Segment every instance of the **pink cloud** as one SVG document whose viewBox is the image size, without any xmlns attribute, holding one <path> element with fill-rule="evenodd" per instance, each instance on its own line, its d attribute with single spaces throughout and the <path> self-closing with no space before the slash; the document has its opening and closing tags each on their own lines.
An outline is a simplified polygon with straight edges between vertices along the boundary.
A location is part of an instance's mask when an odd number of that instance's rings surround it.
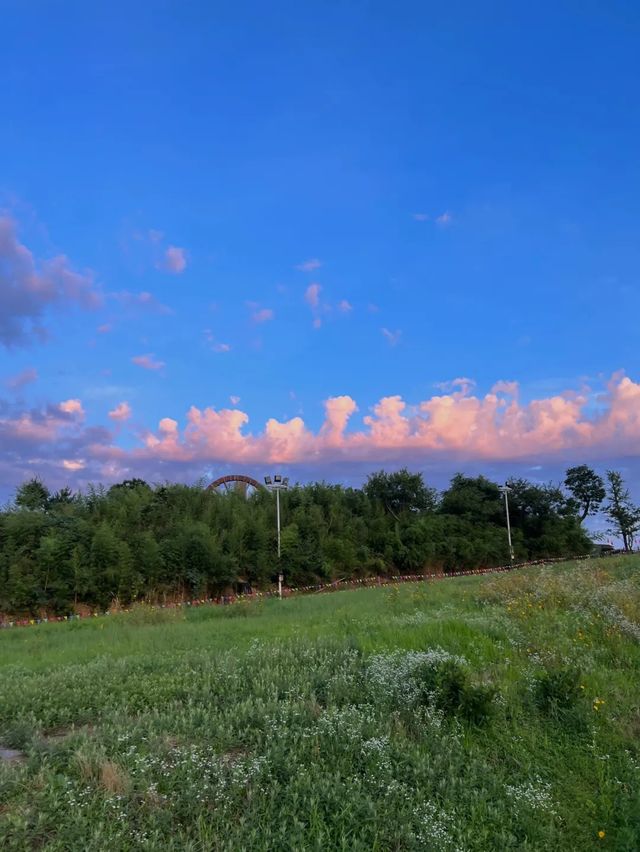
<svg viewBox="0 0 640 852">
<path fill-rule="evenodd" d="M 97 329 L 97 333 L 102 334 L 106 334 L 111 332 L 112 330 L 112 325 L 108 323 L 107 323 L 100 325 Z"/>
<path fill-rule="evenodd" d="M 30 250 L 17 239 L 15 222 L 7 215 L 0 217 L 0 343 L 6 346 L 23 345 L 32 341 L 34 337 L 41 340 L 48 336 L 42 319 L 48 307 L 63 309 L 75 305 L 88 310 L 98 308 L 102 303 L 102 297 L 94 282 L 93 273 L 86 271 L 81 273 L 74 270 L 66 256 L 62 255 L 38 263 Z"/>
<path fill-rule="evenodd" d="M 239 396 L 231 395 L 229 399 L 232 405 L 236 406 L 240 403 L 241 399 Z"/>
<path fill-rule="evenodd" d="M 447 211 L 436 217 L 435 222 L 440 226 L 445 227 L 451 224 L 453 220 L 451 213 Z"/>
<path fill-rule="evenodd" d="M 322 289 L 321 285 L 317 283 L 312 283 L 306 288 L 304 299 L 310 305 L 312 309 L 317 309 L 320 302 L 320 293 Z"/>
<path fill-rule="evenodd" d="M 71 460 L 65 459 L 61 462 L 64 469 L 69 471 L 76 472 L 82 470 L 86 467 L 86 461 L 77 459 L 75 460 Z"/>
<path fill-rule="evenodd" d="M 60 411 L 72 415 L 77 415 L 82 418 L 85 414 L 81 401 L 78 399 L 69 399 L 58 404 Z"/>
<path fill-rule="evenodd" d="M 7 387 L 13 390 L 19 390 L 28 384 L 35 382 L 38 378 L 38 371 L 32 367 L 31 368 L 27 368 L 16 374 L 8 378 L 5 383 Z"/>
<path fill-rule="evenodd" d="M 338 303 L 338 310 L 343 313 L 348 313 L 352 311 L 353 307 L 348 300 L 344 299 Z"/>
<path fill-rule="evenodd" d="M 256 309 L 252 314 L 251 317 L 252 322 L 259 324 L 272 320 L 274 317 L 274 311 L 269 308 Z"/>
<path fill-rule="evenodd" d="M 164 270 L 173 274 L 181 274 L 186 268 L 187 264 L 186 249 L 171 245 L 164 252 L 162 267 Z"/>
<path fill-rule="evenodd" d="M 516 396 L 503 397 L 492 391 L 480 396 L 467 385 L 466 392 L 458 390 L 409 403 L 398 395 L 383 397 L 356 424 L 357 402 L 347 394 L 326 399 L 324 421 L 317 431 L 311 430 L 300 416 L 285 421 L 269 418 L 260 432 L 249 431 L 249 415 L 238 408 L 190 408 L 182 424 L 172 417 L 162 417 L 156 429 L 142 432 L 139 446 L 125 449 L 115 443 L 117 431 L 85 426 L 81 401 L 73 399 L 38 410 L 20 411 L 0 408 L 0 465 L 5 482 L 18 482 L 37 471 L 45 477 L 57 470 L 82 477 L 82 481 L 112 480 L 140 475 L 152 480 L 169 476 L 195 477 L 213 464 L 264 465 L 283 464 L 307 466 L 337 463 L 390 464 L 421 464 L 444 460 L 457 465 L 463 460 L 500 462 L 554 459 L 565 465 L 575 458 L 590 461 L 622 456 L 640 458 L 640 384 L 623 375 L 613 376 L 602 393 L 594 390 L 567 391 L 522 403 Z"/>
<path fill-rule="evenodd" d="M 312 272 L 317 270 L 322 266 L 322 262 L 318 258 L 313 258 L 298 264 L 295 268 L 298 270 L 306 272 Z"/>
<path fill-rule="evenodd" d="M 130 418 L 132 414 L 131 408 L 128 402 L 122 401 L 113 409 L 108 412 L 109 418 L 115 421 L 124 421 Z"/>
<path fill-rule="evenodd" d="M 165 366 L 164 362 L 155 359 L 153 353 L 150 353 L 142 355 L 131 357 L 131 362 L 145 369 L 155 371 L 160 370 Z"/>
<path fill-rule="evenodd" d="M 149 434 L 146 451 L 162 457 L 205 462 L 212 459 L 231 461 L 296 463 L 333 460 L 342 457 L 351 461 L 384 461 L 393 458 L 424 459 L 445 454 L 460 458 L 501 460 L 543 456 L 582 449 L 592 455 L 615 452 L 626 452 L 640 455 L 640 385 L 625 377 L 612 379 L 607 388 L 605 409 L 595 417 L 585 414 L 591 397 L 570 392 L 521 404 L 516 399 L 506 402 L 491 391 L 483 397 L 469 394 L 470 384 L 461 392 L 437 395 L 410 407 L 399 395 L 382 398 L 363 419 L 364 430 L 347 431 L 349 420 L 357 410 L 356 402 L 350 396 L 332 397 L 325 402 L 325 421 L 317 433 L 310 432 L 299 417 L 285 422 L 269 419 L 262 434 L 256 435 L 242 433 L 249 420 L 247 413 L 238 411 L 191 408 L 187 416 L 187 426 L 181 434 L 172 426 L 170 443 L 161 428 L 158 435 Z"/>
</svg>

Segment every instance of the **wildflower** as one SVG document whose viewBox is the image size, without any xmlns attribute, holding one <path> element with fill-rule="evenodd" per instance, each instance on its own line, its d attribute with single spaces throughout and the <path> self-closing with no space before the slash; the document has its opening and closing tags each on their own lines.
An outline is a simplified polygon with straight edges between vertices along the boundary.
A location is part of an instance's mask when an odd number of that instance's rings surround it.
<svg viewBox="0 0 640 852">
<path fill-rule="evenodd" d="M 598 835 L 599 839 L 604 839 L 605 835 L 606 834 L 604 830 L 600 830 L 599 832 L 598 830 Z"/>
</svg>

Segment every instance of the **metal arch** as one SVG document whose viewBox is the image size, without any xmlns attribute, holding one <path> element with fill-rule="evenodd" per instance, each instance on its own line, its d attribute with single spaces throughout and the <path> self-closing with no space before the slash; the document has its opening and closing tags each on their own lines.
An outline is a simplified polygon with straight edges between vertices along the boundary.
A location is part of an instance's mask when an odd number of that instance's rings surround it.
<svg viewBox="0 0 640 852">
<path fill-rule="evenodd" d="M 233 474 L 220 477 L 207 486 L 207 490 L 215 490 L 221 486 L 225 486 L 225 489 L 229 483 L 242 483 L 251 486 L 257 490 L 262 489 L 264 486 L 253 478 L 245 475 L 237 475 Z"/>
</svg>

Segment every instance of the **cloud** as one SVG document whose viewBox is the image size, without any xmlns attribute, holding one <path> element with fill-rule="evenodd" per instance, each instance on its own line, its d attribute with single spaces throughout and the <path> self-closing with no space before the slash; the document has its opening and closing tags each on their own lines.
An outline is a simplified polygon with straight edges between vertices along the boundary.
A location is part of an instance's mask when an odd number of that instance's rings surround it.
<svg viewBox="0 0 640 852">
<path fill-rule="evenodd" d="M 476 384 L 475 380 L 463 377 L 459 377 L 449 381 L 438 383 L 435 386 L 439 389 L 444 391 L 458 393 L 464 396 L 468 394 L 470 390 L 474 388 Z M 501 388 L 497 387 L 509 384 L 516 384 L 512 383 L 498 382 L 491 391 L 494 392 L 498 392 Z"/>
<path fill-rule="evenodd" d="M 445 210 L 441 215 L 437 216 L 435 220 L 438 225 L 442 227 L 445 227 L 451 224 L 453 220 L 451 213 Z"/>
<path fill-rule="evenodd" d="M 186 249 L 171 245 L 164 252 L 162 263 L 160 265 L 163 270 L 173 274 L 181 274 L 186 268 L 187 264 Z"/>
<path fill-rule="evenodd" d="M 338 310 L 343 313 L 348 313 L 352 311 L 353 307 L 348 300 L 344 299 L 338 303 Z"/>
<path fill-rule="evenodd" d="M 312 283 L 306 289 L 304 298 L 307 303 L 314 309 L 318 308 L 320 299 L 320 293 L 322 289 L 321 285 L 317 283 Z"/>
<path fill-rule="evenodd" d="M 322 262 L 317 258 L 313 258 L 303 262 L 294 267 L 298 270 L 306 272 L 312 272 L 317 270 L 322 266 Z"/>
<path fill-rule="evenodd" d="M 15 221 L 6 215 L 0 215 L 0 343 L 6 347 L 30 344 L 34 339 L 43 340 L 48 336 L 43 318 L 49 308 L 66 309 L 73 305 L 89 310 L 99 307 L 102 303 L 102 297 L 94 282 L 93 273 L 86 271 L 81 273 L 73 270 L 66 255 L 59 255 L 51 259 L 38 262 L 28 248 L 18 240 Z"/>
<path fill-rule="evenodd" d="M 426 221 L 429 219 L 429 215 L 425 213 L 414 213 L 412 218 L 416 221 L 420 221 L 421 222 Z"/>
<path fill-rule="evenodd" d="M 26 368 L 18 373 L 8 378 L 5 383 L 8 388 L 12 390 L 19 390 L 28 384 L 35 382 L 38 378 L 38 371 L 32 367 L 30 368 Z"/>
<path fill-rule="evenodd" d="M 72 460 L 64 459 L 62 462 L 62 467 L 66 470 L 75 472 L 84 469 L 86 466 L 86 462 L 83 460 Z"/>
<path fill-rule="evenodd" d="M 391 347 L 395 347 L 400 341 L 402 334 L 402 330 L 391 331 L 385 327 L 381 328 L 381 332 L 388 342 Z"/>
<path fill-rule="evenodd" d="M 78 399 L 69 399 L 58 404 L 59 410 L 70 415 L 78 415 L 78 417 L 83 418 L 85 414 L 81 401 Z"/>
<path fill-rule="evenodd" d="M 165 366 L 164 362 L 155 359 L 153 353 L 152 353 L 131 357 L 131 362 L 145 369 L 155 371 L 160 370 Z"/>
<path fill-rule="evenodd" d="M 232 405 L 234 405 L 234 406 L 239 404 L 241 399 L 239 396 L 231 395 L 230 395 L 229 399 Z"/>
<path fill-rule="evenodd" d="M 228 353 L 232 348 L 230 344 L 221 342 L 216 340 L 211 330 L 206 328 L 203 334 L 211 350 L 217 353 Z"/>
<path fill-rule="evenodd" d="M 145 311 L 166 315 L 172 314 L 173 310 L 160 302 L 149 291 L 142 291 L 136 294 L 127 290 L 109 294 L 109 296 L 117 301 L 124 307 L 134 312 Z M 101 327 L 111 329 L 109 325 Z"/>
<path fill-rule="evenodd" d="M 111 410 L 108 413 L 109 418 L 113 420 L 122 422 L 129 419 L 133 413 L 128 402 L 122 401 Z"/>
<path fill-rule="evenodd" d="M 269 419 L 261 435 L 246 434 L 242 431 L 249 419 L 246 413 L 238 411 L 191 408 L 187 415 L 187 424 L 182 433 L 173 425 L 168 438 L 165 428 L 147 436 L 145 452 L 171 459 L 257 463 L 327 461 L 342 458 L 352 461 L 384 462 L 395 459 L 420 460 L 437 457 L 501 460 L 572 454 L 594 456 L 625 452 L 640 456 L 640 384 L 619 375 L 610 380 L 598 415 L 586 415 L 595 397 L 569 391 L 521 405 L 515 397 L 508 401 L 491 392 L 482 397 L 471 394 L 472 382 L 463 379 L 462 391 L 437 395 L 411 406 L 399 395 L 382 398 L 363 419 L 364 429 L 348 431 L 349 420 L 357 410 L 357 403 L 349 396 L 332 397 L 325 402 L 325 421 L 317 433 L 310 432 L 300 417 L 283 422 Z"/>
<path fill-rule="evenodd" d="M 97 333 L 102 334 L 106 334 L 111 332 L 112 330 L 112 325 L 108 323 L 107 323 L 100 325 L 97 329 Z"/>
<path fill-rule="evenodd" d="M 300 416 L 285 421 L 269 418 L 260 432 L 249 431 L 249 415 L 236 408 L 190 407 L 182 423 L 170 416 L 161 418 L 156 429 L 139 432 L 139 445 L 125 448 L 115 443 L 118 432 L 84 425 L 82 403 L 74 399 L 28 411 L 0 402 L 0 477 L 5 484 L 17 484 L 37 472 L 56 488 L 62 477 L 74 474 L 76 483 L 142 476 L 150 481 L 169 479 L 193 480 L 214 465 L 243 465 L 248 472 L 263 465 L 288 464 L 322 475 L 332 465 L 447 465 L 450 472 L 464 465 L 504 466 L 552 464 L 565 466 L 581 460 L 590 463 L 615 458 L 640 459 L 640 383 L 620 374 L 613 376 L 604 389 L 569 391 L 521 402 L 516 394 L 506 398 L 491 391 L 482 396 L 471 390 L 437 394 L 421 401 L 408 402 L 398 394 L 381 398 L 362 418 L 361 423 L 353 423 L 359 407 L 350 395 L 337 395 L 324 401 L 324 421 L 317 431 L 311 430 Z"/>
<path fill-rule="evenodd" d="M 274 311 L 269 308 L 259 308 L 254 310 L 251 316 L 252 323 L 259 324 L 272 320 L 274 317 Z"/>
</svg>

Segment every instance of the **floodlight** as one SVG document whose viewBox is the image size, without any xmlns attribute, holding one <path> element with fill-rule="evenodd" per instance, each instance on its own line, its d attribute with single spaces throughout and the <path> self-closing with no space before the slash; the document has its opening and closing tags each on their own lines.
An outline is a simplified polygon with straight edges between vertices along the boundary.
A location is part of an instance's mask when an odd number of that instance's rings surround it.
<svg viewBox="0 0 640 852">
<path fill-rule="evenodd" d="M 282 484 L 286 487 L 288 487 L 289 481 L 289 477 L 285 477 L 283 480 Z"/>
<path fill-rule="evenodd" d="M 267 486 L 271 485 L 272 481 L 272 480 L 271 476 L 265 476 L 264 479 L 264 481 Z"/>
<path fill-rule="evenodd" d="M 274 475 L 274 483 L 281 483 L 282 479 L 281 475 Z"/>
</svg>

